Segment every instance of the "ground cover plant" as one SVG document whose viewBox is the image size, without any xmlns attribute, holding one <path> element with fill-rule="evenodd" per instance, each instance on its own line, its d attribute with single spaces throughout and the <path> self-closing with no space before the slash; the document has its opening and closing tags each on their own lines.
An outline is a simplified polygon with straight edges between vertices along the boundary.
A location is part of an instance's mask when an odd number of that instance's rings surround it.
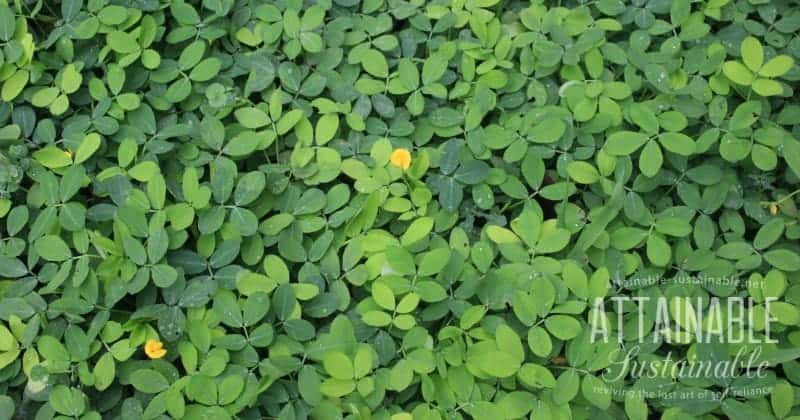
<svg viewBox="0 0 800 420">
<path fill-rule="evenodd" d="M 738 0 L 530 1 L 506 0 L 0 0 L 0 419 L 484 419 L 779 419 L 800 417 L 800 224 L 800 103 L 796 91 L 800 77 L 800 5 L 795 1 Z"/>
</svg>

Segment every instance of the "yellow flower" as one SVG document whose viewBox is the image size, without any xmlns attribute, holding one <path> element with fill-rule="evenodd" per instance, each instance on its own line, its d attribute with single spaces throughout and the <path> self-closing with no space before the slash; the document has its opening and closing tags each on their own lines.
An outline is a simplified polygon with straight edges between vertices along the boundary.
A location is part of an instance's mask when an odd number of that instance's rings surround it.
<svg viewBox="0 0 800 420">
<path fill-rule="evenodd" d="M 165 356 L 167 350 L 163 348 L 163 343 L 156 340 L 150 339 L 145 343 L 144 350 L 147 356 L 151 359 L 159 359 Z"/>
<path fill-rule="evenodd" d="M 778 211 L 779 210 L 777 205 L 773 203 L 769 205 L 769 208 L 770 212 L 773 216 L 776 215 L 777 215 Z"/>
<path fill-rule="evenodd" d="M 404 170 L 407 170 L 410 166 L 412 160 L 410 152 L 406 149 L 402 148 L 398 148 L 393 151 L 390 157 L 390 162 L 395 166 L 399 167 Z"/>
</svg>

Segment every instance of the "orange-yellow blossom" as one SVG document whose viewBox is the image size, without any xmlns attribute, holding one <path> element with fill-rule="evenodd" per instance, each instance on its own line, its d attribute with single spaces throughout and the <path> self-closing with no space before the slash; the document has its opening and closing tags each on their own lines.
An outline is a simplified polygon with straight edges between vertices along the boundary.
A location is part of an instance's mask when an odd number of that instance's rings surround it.
<svg viewBox="0 0 800 420">
<path fill-rule="evenodd" d="M 167 350 L 163 348 L 163 343 L 156 340 L 150 339 L 145 343 L 144 350 L 147 356 L 151 359 L 159 359 L 165 356 Z"/>
<path fill-rule="evenodd" d="M 410 152 L 406 149 L 402 148 L 398 148 L 393 151 L 390 157 L 390 160 L 393 165 L 399 167 L 404 170 L 407 170 L 410 166 L 412 160 Z"/>
</svg>

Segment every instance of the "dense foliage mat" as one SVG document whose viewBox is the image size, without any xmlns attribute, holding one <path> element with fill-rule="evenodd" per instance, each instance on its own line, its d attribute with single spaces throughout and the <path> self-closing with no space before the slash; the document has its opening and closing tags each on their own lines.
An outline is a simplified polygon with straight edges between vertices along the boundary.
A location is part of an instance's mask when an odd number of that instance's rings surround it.
<svg viewBox="0 0 800 420">
<path fill-rule="evenodd" d="M 800 229 L 797 203 L 800 196 L 800 100 L 795 96 L 800 78 L 800 7 L 795 0 L 532 1 L 504 0 L 0 0 L 0 419 L 159 419 L 510 419 L 785 418 L 800 414 Z M 705 362 L 727 367 L 692 374 L 683 368 Z"/>
</svg>

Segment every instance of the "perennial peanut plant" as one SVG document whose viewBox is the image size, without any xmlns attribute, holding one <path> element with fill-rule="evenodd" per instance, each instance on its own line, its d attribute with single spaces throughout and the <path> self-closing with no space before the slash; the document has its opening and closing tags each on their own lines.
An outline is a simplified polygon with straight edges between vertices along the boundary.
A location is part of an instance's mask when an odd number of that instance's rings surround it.
<svg viewBox="0 0 800 420">
<path fill-rule="evenodd" d="M 0 419 L 222 419 L 337 420 L 799 419 L 800 415 L 800 65 L 800 4 L 795 0 L 0 0 Z"/>
</svg>

